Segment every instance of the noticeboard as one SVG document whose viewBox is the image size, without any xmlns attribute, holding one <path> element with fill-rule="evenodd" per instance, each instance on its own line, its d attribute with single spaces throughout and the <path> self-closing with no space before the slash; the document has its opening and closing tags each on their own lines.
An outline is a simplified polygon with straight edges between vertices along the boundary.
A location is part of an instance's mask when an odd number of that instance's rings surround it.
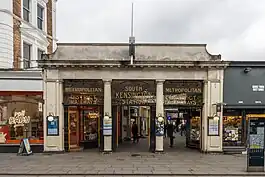
<svg viewBox="0 0 265 177">
<path fill-rule="evenodd" d="M 20 155 L 29 155 L 33 154 L 32 152 L 28 138 L 23 138 L 20 143 L 20 146 L 17 154 Z"/>
<path fill-rule="evenodd" d="M 219 129 L 220 125 L 220 118 L 210 117 L 208 117 L 208 125 L 207 123 L 208 127 L 208 136 L 219 136 L 220 134 L 220 127 Z"/>
<path fill-rule="evenodd" d="M 264 150 L 265 130 L 265 119 L 263 118 L 250 118 L 249 121 L 248 130 L 249 128 L 248 135 L 248 148 L 247 152 L 248 156 L 247 161 L 248 159 L 247 167 L 247 171 L 251 172 L 256 171 L 264 171 Z"/>
<path fill-rule="evenodd" d="M 52 116 L 52 120 L 49 115 L 46 119 L 47 125 L 47 136 L 59 136 L 59 116 Z"/>
</svg>

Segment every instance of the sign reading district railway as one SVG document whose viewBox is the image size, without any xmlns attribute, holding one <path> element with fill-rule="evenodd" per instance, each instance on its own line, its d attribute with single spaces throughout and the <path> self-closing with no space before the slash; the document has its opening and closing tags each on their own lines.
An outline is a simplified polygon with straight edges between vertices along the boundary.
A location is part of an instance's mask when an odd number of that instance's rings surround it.
<svg viewBox="0 0 265 177">
<path fill-rule="evenodd" d="M 155 104 L 156 102 L 156 86 L 155 81 L 122 81 L 114 80 L 112 84 L 112 104 L 117 105 L 146 105 Z"/>
</svg>

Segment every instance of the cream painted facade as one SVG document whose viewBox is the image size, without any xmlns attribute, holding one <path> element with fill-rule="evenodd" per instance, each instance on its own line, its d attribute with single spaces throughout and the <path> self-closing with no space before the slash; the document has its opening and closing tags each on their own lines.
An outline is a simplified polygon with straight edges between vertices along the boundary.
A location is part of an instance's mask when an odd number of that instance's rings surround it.
<svg viewBox="0 0 265 177">
<path fill-rule="evenodd" d="M 201 150 L 204 152 L 222 152 L 222 113 L 219 114 L 220 125 L 219 126 L 219 136 L 208 136 L 207 118 L 216 114 L 216 104 L 221 104 L 223 101 L 223 78 L 224 68 L 228 66 L 228 62 L 222 61 L 220 55 L 212 55 L 207 52 L 206 45 L 168 44 L 136 44 L 136 58 L 133 64 L 131 64 L 128 55 L 128 44 L 58 44 L 58 47 L 54 54 L 45 56 L 42 61 L 39 61 L 39 66 L 43 68 L 44 96 L 44 118 L 50 114 L 57 115 L 60 117 L 59 126 L 59 136 L 47 136 L 47 127 L 44 127 L 44 151 L 64 151 L 64 117 L 63 96 L 63 81 L 66 79 L 100 79 L 104 81 L 104 112 L 111 113 L 111 83 L 113 79 L 130 80 L 152 80 L 156 81 L 156 115 L 164 113 L 164 106 L 163 83 L 167 80 L 200 80 L 204 82 L 202 125 L 201 126 Z M 156 151 L 163 151 L 163 138 L 156 136 Z M 111 140 L 105 137 L 104 150 L 111 151 Z M 46 119 L 44 119 L 44 126 L 46 126 Z"/>
</svg>

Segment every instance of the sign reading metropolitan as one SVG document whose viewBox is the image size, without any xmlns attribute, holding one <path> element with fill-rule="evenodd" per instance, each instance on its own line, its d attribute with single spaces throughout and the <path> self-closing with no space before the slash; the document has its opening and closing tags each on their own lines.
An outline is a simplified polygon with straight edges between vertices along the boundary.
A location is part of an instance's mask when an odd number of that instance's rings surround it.
<svg viewBox="0 0 265 177">
<path fill-rule="evenodd" d="M 203 98 L 202 93 L 203 95 L 202 89 L 203 83 L 200 81 L 165 81 L 164 86 L 164 104 L 167 105 L 182 105 L 195 106 L 200 105 L 202 104 Z"/>
<path fill-rule="evenodd" d="M 112 104 L 117 105 L 146 105 L 155 104 L 156 100 L 156 89 L 155 81 L 113 81 L 112 90 Z"/>
<path fill-rule="evenodd" d="M 65 80 L 64 83 L 64 104 L 75 105 L 85 105 L 83 104 L 90 105 L 103 105 L 104 99 L 104 91 L 103 86 L 104 88 L 103 82 L 100 80 Z"/>
</svg>

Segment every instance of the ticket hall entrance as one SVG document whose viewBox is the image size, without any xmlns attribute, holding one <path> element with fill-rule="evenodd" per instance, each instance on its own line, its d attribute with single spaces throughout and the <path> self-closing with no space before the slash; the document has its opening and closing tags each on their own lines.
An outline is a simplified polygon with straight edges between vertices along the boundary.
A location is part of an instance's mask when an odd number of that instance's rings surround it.
<svg viewBox="0 0 265 177">
<path fill-rule="evenodd" d="M 156 109 L 155 105 L 156 101 L 156 85 L 155 81 L 139 81 L 135 80 L 131 81 L 121 80 L 112 80 L 112 103 L 113 129 L 116 130 L 114 135 L 113 142 L 113 150 L 119 152 L 125 151 L 126 152 L 144 152 L 148 151 L 155 152 L 155 125 Z M 136 140 L 134 134 L 136 129 L 137 135 Z"/>
</svg>

